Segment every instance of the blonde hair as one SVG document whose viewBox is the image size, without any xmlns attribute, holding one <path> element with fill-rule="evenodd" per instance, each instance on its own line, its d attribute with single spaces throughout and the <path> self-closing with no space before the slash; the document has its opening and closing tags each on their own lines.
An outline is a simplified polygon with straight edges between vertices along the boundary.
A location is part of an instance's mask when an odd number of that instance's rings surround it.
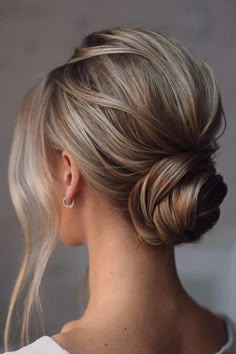
<svg viewBox="0 0 236 354">
<path fill-rule="evenodd" d="M 134 226 L 138 240 L 154 245 L 166 244 L 173 246 L 200 240 L 201 236 L 217 222 L 220 214 L 219 207 L 227 192 L 227 187 L 221 175 L 216 173 L 214 158 L 219 147 L 217 134 L 222 126 L 224 116 L 218 82 L 212 68 L 203 60 L 175 39 L 156 31 L 140 28 L 115 27 L 91 33 L 84 38 L 80 47 L 75 48 L 73 55 L 66 63 L 50 71 L 37 85 L 33 86 L 25 96 L 17 116 L 9 162 L 9 184 L 11 197 L 24 232 L 26 245 L 24 259 L 11 297 L 4 335 L 5 350 L 8 350 L 11 317 L 18 297 L 27 280 L 31 281 L 25 304 L 21 330 L 21 344 L 29 343 L 28 329 L 31 311 L 34 305 L 41 311 L 39 288 L 42 276 L 49 258 L 58 241 L 58 229 L 60 217 L 60 204 L 55 186 L 54 166 L 55 158 L 66 148 L 78 162 L 81 173 L 88 182 L 110 200 L 113 206 Z"/>
</svg>

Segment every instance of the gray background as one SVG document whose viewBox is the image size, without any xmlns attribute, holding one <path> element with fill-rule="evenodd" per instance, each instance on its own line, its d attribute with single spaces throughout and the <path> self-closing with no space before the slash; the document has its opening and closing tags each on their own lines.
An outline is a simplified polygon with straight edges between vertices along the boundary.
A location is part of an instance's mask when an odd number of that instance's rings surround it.
<svg viewBox="0 0 236 354">
<path fill-rule="evenodd" d="M 220 220 L 213 230 L 207 234 L 199 245 L 180 246 L 176 249 L 179 272 L 182 280 L 189 292 L 201 303 L 216 311 L 225 312 L 236 320 L 236 280 L 235 213 L 236 191 L 235 187 L 236 177 L 235 165 L 236 131 L 235 108 L 236 84 L 235 78 L 236 40 L 235 20 L 236 16 L 236 1 L 203 0 L 167 1 L 121 1 L 89 0 L 85 1 L 7 0 L 0 0 L 0 104 L 1 122 L 0 133 L 1 163 L 0 186 L 0 219 L 1 225 L 0 248 L 1 252 L 0 263 L 0 344 L 2 343 L 3 327 L 10 295 L 23 253 L 24 242 L 22 232 L 9 196 L 7 177 L 8 156 L 16 112 L 22 98 L 36 76 L 53 68 L 69 58 L 75 46 L 79 44 L 83 36 L 94 30 L 115 26 L 146 26 L 164 31 L 173 35 L 201 55 L 215 70 L 219 78 L 227 122 L 227 129 L 221 140 L 222 147 L 217 160 L 218 170 L 224 177 L 229 189 L 228 195 L 222 205 Z M 48 265 L 43 281 L 43 303 L 45 314 L 46 334 L 51 335 L 59 331 L 63 324 L 79 316 L 80 310 L 77 299 L 78 281 L 86 267 L 87 255 L 86 247 L 71 249 L 60 243 L 56 249 Z"/>
</svg>

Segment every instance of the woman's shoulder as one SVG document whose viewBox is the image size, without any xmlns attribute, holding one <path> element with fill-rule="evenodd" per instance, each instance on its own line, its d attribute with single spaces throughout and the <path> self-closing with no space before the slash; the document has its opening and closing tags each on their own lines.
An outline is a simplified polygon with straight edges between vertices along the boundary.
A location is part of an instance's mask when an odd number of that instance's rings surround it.
<svg viewBox="0 0 236 354">
<path fill-rule="evenodd" d="M 92 353 L 103 352 L 101 345 L 102 342 L 104 346 L 105 341 L 103 339 L 105 338 L 102 332 L 98 331 L 100 333 L 94 333 L 89 335 L 80 328 L 79 330 L 75 330 L 71 329 L 70 331 L 64 333 L 60 333 L 54 336 L 54 338 L 61 347 L 68 348 L 68 343 L 70 343 L 69 348 L 75 348 L 79 346 L 81 348 L 86 349 L 86 353 Z M 220 350 L 213 354 L 236 354 L 236 320 L 233 320 L 230 316 L 223 313 L 215 313 L 217 316 L 224 320 L 225 324 L 226 334 L 227 332 L 227 338 L 225 342 L 220 349 Z M 110 337 L 115 337 L 113 331 L 113 336 Z M 77 340 L 74 340 L 76 336 Z M 89 341 L 86 340 L 88 337 Z M 112 333 L 109 331 L 110 335 Z M 92 343 L 92 348 L 90 347 Z"/>
<path fill-rule="evenodd" d="M 218 313 L 218 316 L 225 320 L 226 327 L 227 331 L 227 335 L 228 337 L 226 342 L 218 352 L 214 354 L 232 354 L 236 353 L 236 321 L 231 318 L 230 316 L 223 313 Z"/>
<path fill-rule="evenodd" d="M 52 337 L 45 335 L 44 335 L 33 342 L 15 351 L 5 352 L 2 354 L 42 354 L 46 353 L 55 354 L 71 354 L 58 344 L 58 342 L 53 339 Z"/>
<path fill-rule="evenodd" d="M 47 353 L 54 354 L 71 354 L 62 347 L 66 347 L 64 339 L 63 334 L 60 333 L 59 335 L 55 335 L 51 337 L 46 335 L 42 336 L 35 341 L 22 348 L 15 351 L 7 352 L 2 353 L 4 354 L 43 354 Z M 217 313 L 217 315 L 225 320 L 227 331 L 228 337 L 226 342 L 219 351 L 214 354 L 236 354 L 236 320 L 233 320 L 232 317 L 222 313 Z M 71 332 L 66 333 L 67 336 L 71 334 Z M 70 341 L 70 343 L 74 341 Z M 78 331 L 77 334 L 78 337 Z M 83 335 L 84 338 L 84 332 Z"/>
</svg>

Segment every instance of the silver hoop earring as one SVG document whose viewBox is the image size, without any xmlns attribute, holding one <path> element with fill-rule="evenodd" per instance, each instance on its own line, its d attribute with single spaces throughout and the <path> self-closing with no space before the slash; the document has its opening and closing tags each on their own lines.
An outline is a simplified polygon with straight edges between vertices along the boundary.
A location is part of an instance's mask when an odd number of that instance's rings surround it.
<svg viewBox="0 0 236 354">
<path fill-rule="evenodd" d="M 63 205 L 68 208 L 72 208 L 74 204 L 74 198 L 71 203 L 72 204 L 67 204 L 66 201 L 66 197 L 64 197 L 63 200 Z"/>
</svg>

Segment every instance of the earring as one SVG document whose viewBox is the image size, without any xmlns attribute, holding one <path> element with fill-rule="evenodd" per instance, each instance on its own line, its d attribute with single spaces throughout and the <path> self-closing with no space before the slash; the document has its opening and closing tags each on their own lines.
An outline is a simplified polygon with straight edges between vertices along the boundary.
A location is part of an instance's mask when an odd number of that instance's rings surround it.
<svg viewBox="0 0 236 354">
<path fill-rule="evenodd" d="M 68 208 L 72 208 L 74 204 L 74 198 L 71 203 L 72 204 L 67 204 L 66 201 L 66 197 L 64 197 L 63 200 L 63 205 Z"/>
</svg>

